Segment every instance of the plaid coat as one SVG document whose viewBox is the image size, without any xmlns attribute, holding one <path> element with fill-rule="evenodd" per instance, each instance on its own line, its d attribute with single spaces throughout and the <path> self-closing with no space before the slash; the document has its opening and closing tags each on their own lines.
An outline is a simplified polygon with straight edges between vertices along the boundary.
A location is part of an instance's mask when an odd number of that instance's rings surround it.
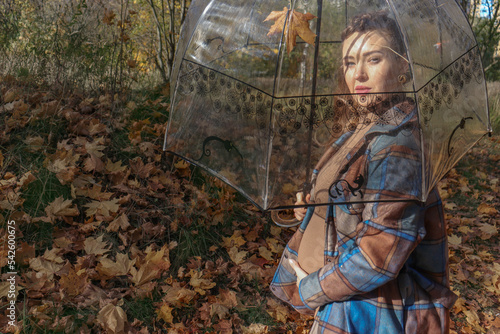
<svg viewBox="0 0 500 334">
<path fill-rule="evenodd" d="M 314 208 L 309 208 L 303 223 L 288 243 L 271 284 L 271 290 L 280 299 L 290 304 L 301 313 L 316 314 L 311 333 L 447 333 L 449 329 L 449 310 L 457 298 L 448 287 L 448 252 L 446 230 L 441 201 L 436 190 L 432 190 L 426 204 L 417 201 L 421 171 L 419 131 L 412 131 L 410 136 L 408 129 L 417 129 L 414 105 L 404 102 L 389 109 L 385 114 L 389 122 L 373 125 L 346 156 L 341 158 L 349 168 L 338 177 L 352 183 L 362 175 L 365 181 L 362 188 L 365 204 L 335 204 L 344 202 L 351 194 L 346 190 L 342 197 L 331 198 L 326 217 L 326 235 L 323 267 L 305 277 L 297 288 L 295 271 L 291 268 L 288 259 L 297 259 L 299 246 Z M 405 202 L 394 202 L 395 198 L 409 200 Z"/>
</svg>

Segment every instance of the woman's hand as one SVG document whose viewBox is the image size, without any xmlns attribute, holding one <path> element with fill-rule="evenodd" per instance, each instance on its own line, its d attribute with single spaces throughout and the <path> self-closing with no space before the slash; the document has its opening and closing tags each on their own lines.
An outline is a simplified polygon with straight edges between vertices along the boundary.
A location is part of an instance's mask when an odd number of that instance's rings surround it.
<svg viewBox="0 0 500 334">
<path fill-rule="evenodd" d="M 294 215 L 297 220 L 302 221 L 304 218 L 306 214 L 307 210 L 307 208 L 303 207 L 299 208 L 294 208 Z M 300 191 L 298 194 L 297 192 L 297 202 L 295 202 L 295 205 L 299 205 L 309 203 L 310 201 L 311 196 L 309 193 L 306 197 L 306 202 L 304 202 L 303 195 L 302 191 L 301 193 Z"/>
<path fill-rule="evenodd" d="M 298 288 L 300 285 L 300 283 L 302 279 L 308 275 L 308 273 L 303 270 L 300 266 L 297 261 L 290 259 L 289 258 L 289 262 L 291 266 L 295 271 L 297 277 L 297 281 L 296 283 Z"/>
</svg>

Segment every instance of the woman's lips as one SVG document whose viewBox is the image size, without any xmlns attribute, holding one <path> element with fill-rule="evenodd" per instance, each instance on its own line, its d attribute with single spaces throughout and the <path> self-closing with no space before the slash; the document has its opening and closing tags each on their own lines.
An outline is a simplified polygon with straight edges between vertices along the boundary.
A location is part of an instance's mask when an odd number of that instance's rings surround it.
<svg viewBox="0 0 500 334">
<path fill-rule="evenodd" d="M 358 94 L 366 94 L 370 92 L 371 90 L 371 88 L 370 87 L 362 86 L 356 86 L 355 88 L 355 92 Z"/>
</svg>

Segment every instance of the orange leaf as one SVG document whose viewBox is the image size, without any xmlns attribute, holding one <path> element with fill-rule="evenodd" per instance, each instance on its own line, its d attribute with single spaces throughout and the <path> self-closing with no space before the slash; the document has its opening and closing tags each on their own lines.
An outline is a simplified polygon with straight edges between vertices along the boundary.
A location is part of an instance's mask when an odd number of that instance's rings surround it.
<svg viewBox="0 0 500 334">
<path fill-rule="evenodd" d="M 274 24 L 270 29 L 267 35 L 269 36 L 277 34 L 281 34 L 285 30 L 285 38 L 288 54 L 292 51 L 296 44 L 296 40 L 297 36 L 301 37 L 308 44 L 314 45 L 316 36 L 311 30 L 309 26 L 309 21 L 317 17 L 310 13 L 303 14 L 294 10 L 289 11 L 288 7 L 284 7 L 283 11 L 272 11 L 264 21 L 272 20 L 276 22 Z"/>
<path fill-rule="evenodd" d="M 173 308 L 164 303 L 160 308 L 157 312 L 158 317 L 163 320 L 167 323 L 169 324 L 173 324 L 173 317 L 172 312 Z"/>
<path fill-rule="evenodd" d="M 66 292 L 68 296 L 73 297 L 78 295 L 82 293 L 86 286 L 88 282 L 88 275 L 86 274 L 84 269 L 78 271 L 71 267 L 68 274 L 62 276 L 59 282 L 62 289 Z"/>
</svg>

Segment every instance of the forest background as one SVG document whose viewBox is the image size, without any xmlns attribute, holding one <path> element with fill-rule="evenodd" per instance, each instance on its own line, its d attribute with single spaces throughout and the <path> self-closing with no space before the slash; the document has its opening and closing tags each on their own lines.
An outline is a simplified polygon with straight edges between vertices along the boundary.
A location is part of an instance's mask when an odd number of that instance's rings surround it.
<svg viewBox="0 0 500 334">
<path fill-rule="evenodd" d="M 184 0 L 0 0 L 0 332 L 45 333 L 306 333 L 312 318 L 299 315 L 270 294 L 268 287 L 281 252 L 294 230 L 275 227 L 268 214 L 263 214 L 225 185 L 190 165 L 165 155 L 162 146 L 169 105 L 169 77 L 180 29 L 191 1 Z M 500 112 L 499 1 L 459 1 L 468 15 L 479 41 L 488 85 L 494 135 L 481 141 L 438 186 L 445 203 L 449 228 L 451 282 L 453 290 L 460 296 L 452 311 L 452 333 L 500 333 L 500 281 L 499 210 Z M 10 302 L 15 304 L 15 326 L 9 326 Z M 9 251 L 9 234 L 16 237 L 15 258 Z M 11 293 L 11 272 L 16 272 L 15 297 Z"/>
</svg>

